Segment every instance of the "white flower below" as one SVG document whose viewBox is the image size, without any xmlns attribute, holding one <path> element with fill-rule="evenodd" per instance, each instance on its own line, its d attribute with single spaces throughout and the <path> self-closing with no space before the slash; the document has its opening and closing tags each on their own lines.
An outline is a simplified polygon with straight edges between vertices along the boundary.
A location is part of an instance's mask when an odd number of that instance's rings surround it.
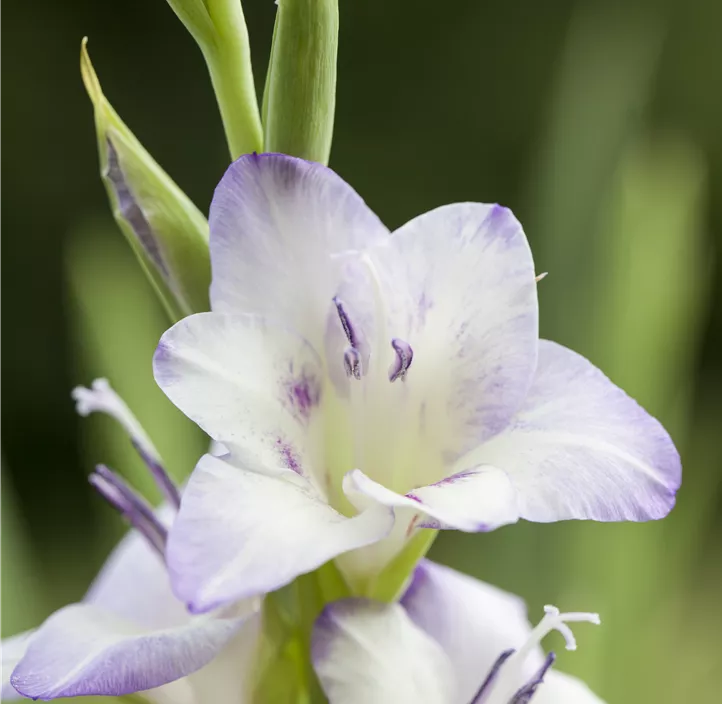
<svg viewBox="0 0 722 704">
<path fill-rule="evenodd" d="M 520 600 L 495 588 L 425 560 L 419 565 L 412 583 L 400 604 L 387 604 L 361 599 L 350 599 L 328 605 L 317 621 L 313 637 L 313 664 L 330 704 L 528 704 L 603 704 L 581 681 L 552 669 L 555 654 L 544 655 L 539 643 L 554 629 L 561 633 L 568 649 L 576 649 L 576 641 L 568 624 L 582 621 L 600 623 L 597 614 L 561 613 L 554 607 L 545 607 L 545 616 L 533 630 L 529 624 Z"/>
</svg>

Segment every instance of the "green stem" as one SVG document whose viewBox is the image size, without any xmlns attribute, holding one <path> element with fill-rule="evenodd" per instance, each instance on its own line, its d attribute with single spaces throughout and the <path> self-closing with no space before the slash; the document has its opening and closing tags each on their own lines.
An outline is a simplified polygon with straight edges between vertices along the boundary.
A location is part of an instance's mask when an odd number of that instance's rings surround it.
<svg viewBox="0 0 722 704">
<path fill-rule="evenodd" d="M 212 41 L 200 43 L 206 61 L 219 107 L 232 160 L 246 153 L 263 151 L 263 136 L 251 65 L 249 38 L 240 0 L 205 0 L 206 8 L 214 26 Z"/>
</svg>

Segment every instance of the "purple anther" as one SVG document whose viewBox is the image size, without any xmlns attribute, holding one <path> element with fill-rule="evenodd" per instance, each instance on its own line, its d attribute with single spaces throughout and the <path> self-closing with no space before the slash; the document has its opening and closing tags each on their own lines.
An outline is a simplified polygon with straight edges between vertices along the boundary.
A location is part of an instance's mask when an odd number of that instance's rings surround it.
<svg viewBox="0 0 722 704">
<path fill-rule="evenodd" d="M 357 349 L 359 348 L 359 342 L 357 334 L 352 324 L 342 301 L 338 297 L 334 296 L 333 301 L 336 307 L 338 315 L 346 337 L 350 346 Z"/>
<path fill-rule="evenodd" d="M 491 669 L 472 700 L 469 704 L 482 704 L 485 700 L 498 676 L 500 670 L 502 666 L 515 651 L 514 649 L 509 649 L 502 652 L 494 663 Z"/>
<path fill-rule="evenodd" d="M 392 383 L 399 378 L 404 379 L 409 368 L 413 360 L 413 351 L 410 345 L 406 342 L 397 338 L 391 340 L 391 344 L 396 354 L 396 358 L 389 369 L 389 379 Z"/>
<path fill-rule="evenodd" d="M 131 438 L 133 446 L 150 471 L 156 484 L 169 503 L 177 509 L 180 507 L 180 493 L 177 486 L 160 462 L 145 448 L 143 444 Z"/>
<path fill-rule="evenodd" d="M 362 366 L 360 352 L 354 347 L 348 347 L 344 352 L 344 367 L 348 377 L 352 376 L 360 381 L 362 374 Z"/>
<path fill-rule="evenodd" d="M 552 666 L 556 658 L 555 653 L 551 651 L 546 657 L 544 663 L 530 681 L 521 688 L 517 692 L 511 700 L 509 704 L 528 704 L 537 690 L 547 672 Z"/>
<path fill-rule="evenodd" d="M 150 504 L 126 483 L 121 477 L 104 465 L 97 465 L 95 471 L 89 477 L 89 482 L 108 503 L 122 514 L 126 520 L 144 536 L 149 543 L 153 547 L 163 556 L 167 537 L 167 530 L 156 517 Z"/>
</svg>

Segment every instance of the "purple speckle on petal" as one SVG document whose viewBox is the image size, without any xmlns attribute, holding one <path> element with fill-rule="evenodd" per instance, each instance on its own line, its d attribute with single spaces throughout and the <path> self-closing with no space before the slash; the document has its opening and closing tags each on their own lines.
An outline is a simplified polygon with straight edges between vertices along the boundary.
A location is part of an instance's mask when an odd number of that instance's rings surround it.
<svg viewBox="0 0 722 704">
<path fill-rule="evenodd" d="M 303 470 L 300 459 L 290 444 L 289 444 L 279 437 L 276 442 L 281 461 L 285 467 L 302 476 L 303 476 Z"/>
<path fill-rule="evenodd" d="M 300 377 L 293 378 L 286 384 L 287 394 L 287 398 L 295 415 L 305 420 L 309 419 L 313 408 L 317 406 L 321 397 L 321 386 L 317 377 L 303 372 Z"/>
</svg>

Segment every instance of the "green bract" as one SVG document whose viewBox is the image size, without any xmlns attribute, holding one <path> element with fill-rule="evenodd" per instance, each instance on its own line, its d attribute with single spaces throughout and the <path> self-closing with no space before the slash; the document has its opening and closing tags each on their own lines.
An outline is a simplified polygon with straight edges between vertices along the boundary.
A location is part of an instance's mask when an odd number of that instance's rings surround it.
<svg viewBox="0 0 722 704">
<path fill-rule="evenodd" d="M 336 84 L 336 65 L 338 42 L 338 0 L 279 0 L 271 56 L 265 88 L 263 109 L 265 144 L 265 151 L 284 153 L 324 164 L 328 163 L 331 146 L 334 116 Z"/>
<path fill-rule="evenodd" d="M 122 121 L 103 94 L 86 49 L 87 40 L 83 40 L 81 51 L 81 75 L 94 108 L 102 178 L 109 196 L 114 215 L 172 318 L 177 320 L 191 313 L 208 310 L 208 289 L 210 281 L 210 268 L 208 244 L 208 224 L 206 218 L 149 154 Z"/>
</svg>

